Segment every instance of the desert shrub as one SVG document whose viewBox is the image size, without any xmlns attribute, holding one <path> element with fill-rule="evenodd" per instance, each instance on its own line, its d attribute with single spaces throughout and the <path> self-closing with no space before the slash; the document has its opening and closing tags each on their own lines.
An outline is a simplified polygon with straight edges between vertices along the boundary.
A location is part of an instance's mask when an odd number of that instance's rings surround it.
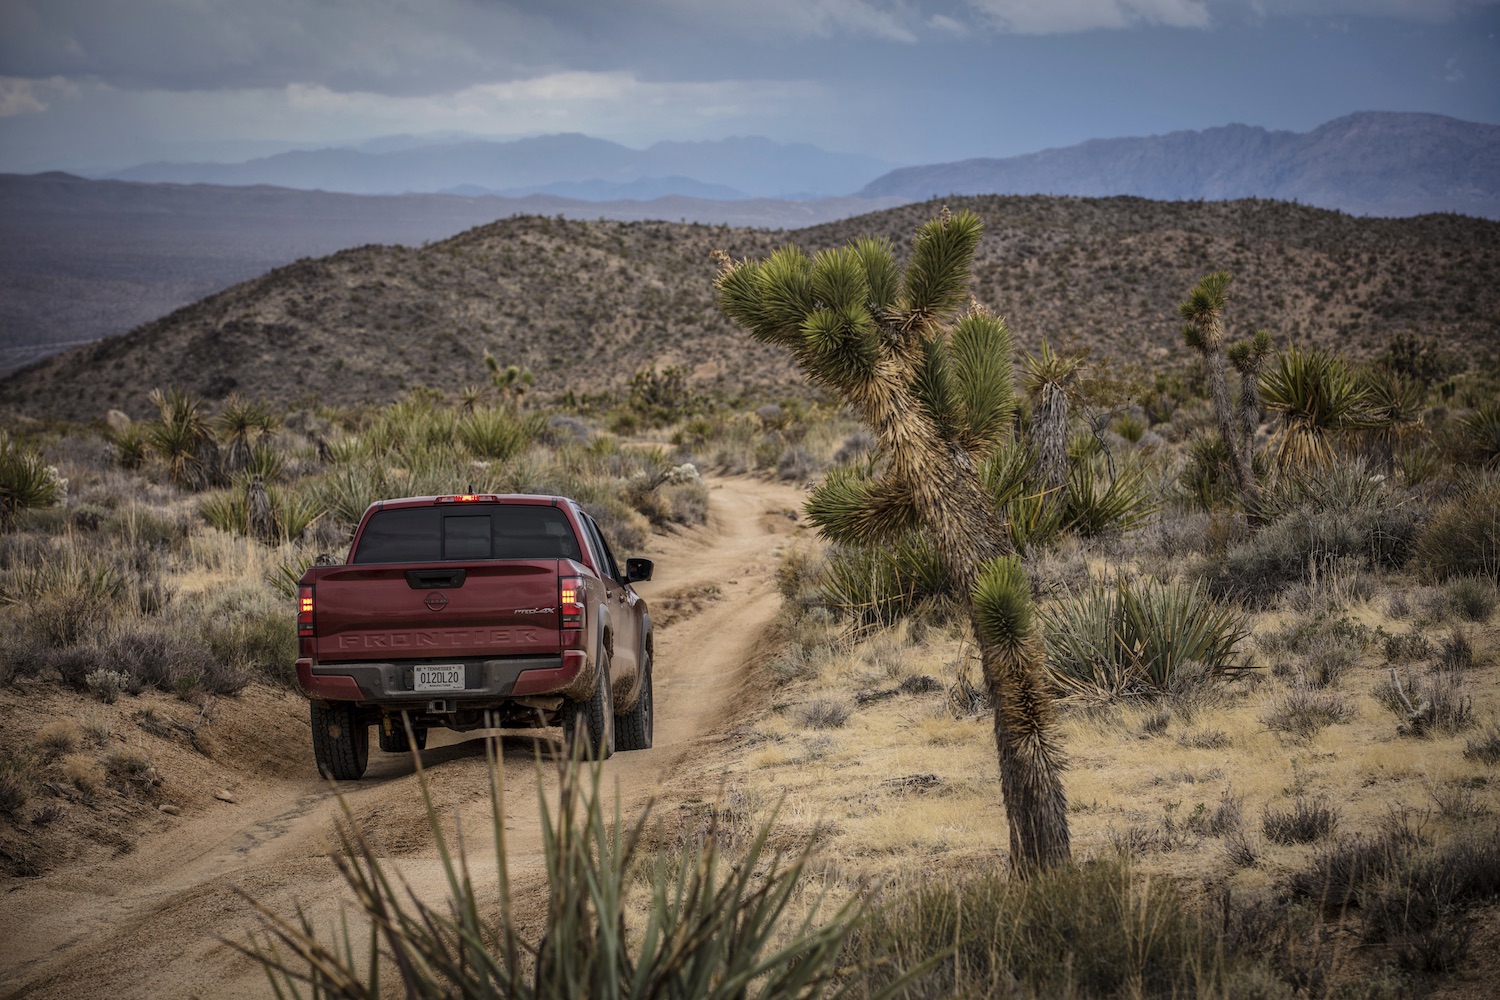
<svg viewBox="0 0 1500 1000">
<path fill-rule="evenodd" d="M 1170 879 L 1136 880 L 1126 862 L 1111 860 L 1051 870 L 1021 881 L 990 872 L 949 884 L 929 880 L 897 891 L 851 938 L 853 957 L 869 965 L 870 989 L 889 985 L 899 973 L 915 971 L 915 980 L 897 995 L 915 1000 L 955 997 L 1040 997 L 1191 996 L 1231 994 L 1241 960 L 1228 958 L 1207 926 Z"/>
<path fill-rule="evenodd" d="M 820 594 L 822 601 L 865 624 L 891 625 L 922 607 L 947 602 L 952 590 L 951 582 L 939 556 L 921 536 L 912 535 L 889 547 L 833 546 L 823 567 Z"/>
<path fill-rule="evenodd" d="M 1460 617 L 1472 622 L 1486 622 L 1492 615 L 1497 603 L 1496 587 L 1494 582 L 1487 579 L 1475 577 L 1463 577 L 1451 581 L 1446 589 L 1451 604 Z"/>
<path fill-rule="evenodd" d="M 183 489 L 200 490 L 222 481 L 223 470 L 219 450 L 210 430 L 201 399 L 174 388 L 166 390 L 154 389 L 149 398 L 158 411 L 158 417 L 146 424 L 144 434 L 149 449 L 163 464 L 170 479 Z"/>
<path fill-rule="evenodd" d="M 1339 811 L 1325 800 L 1299 797 L 1293 801 L 1290 810 L 1278 810 L 1266 805 L 1262 815 L 1262 834 L 1271 842 L 1284 845 L 1299 843 L 1310 843 L 1330 837 L 1337 829 L 1340 819 Z"/>
<path fill-rule="evenodd" d="M 1473 700 L 1467 691 L 1460 672 L 1436 670 L 1420 676 L 1408 675 L 1403 683 L 1392 668 L 1390 679 L 1375 688 L 1374 694 L 1377 700 L 1399 719 L 1398 730 L 1405 735 L 1424 737 L 1436 732 L 1457 733 L 1474 725 Z"/>
<path fill-rule="evenodd" d="M 1092 462 L 1081 462 L 1070 470 L 1063 504 L 1065 528 L 1085 537 L 1090 537 L 1131 529 L 1144 523 L 1162 506 L 1152 490 L 1143 467 L 1126 468 L 1102 485 Z"/>
<path fill-rule="evenodd" d="M 1454 627 L 1439 643 L 1433 666 L 1436 671 L 1451 673 L 1462 673 L 1473 666 L 1474 656 L 1472 644 L 1466 633 Z"/>
<path fill-rule="evenodd" d="M 1124 577 L 1112 588 L 1098 585 L 1065 597 L 1054 606 L 1039 609 L 1048 653 L 1047 666 L 1053 681 L 1065 691 L 1109 697 L 1131 694 L 1161 694 L 1202 679 L 1215 677 L 1230 667 L 1236 646 L 1247 633 L 1238 610 L 1215 603 L 1200 583 L 1189 586 L 1132 581 Z"/>
<path fill-rule="evenodd" d="M 59 753 L 68 753 L 74 751 L 82 739 L 82 731 L 74 720 L 65 718 L 55 720 L 43 726 L 36 734 L 36 744 L 46 750 Z"/>
<path fill-rule="evenodd" d="M 1199 804 L 1185 822 L 1190 831 L 1201 836 L 1224 836 L 1239 832 L 1243 829 L 1243 796 L 1234 795 L 1231 790 L 1225 789 L 1217 806 L 1210 811 L 1203 802 Z"/>
<path fill-rule="evenodd" d="M 716 817 L 692 849 L 651 859 L 641 847 L 647 816 L 623 823 L 605 807 L 598 767 L 588 774 L 575 764 L 563 774 L 556 809 L 543 802 L 542 839 L 550 900 L 542 926 L 517 918 L 506 869 L 499 764 L 492 759 L 490 783 L 495 856 L 500 860 L 499 904 L 470 880 L 462 846 L 450 853 L 423 774 L 419 779 L 438 853 L 448 878 L 449 899 L 431 904 L 408 892 L 353 821 L 339 828 L 344 850 L 334 858 L 371 930 L 365 942 L 335 932 L 322 939 L 309 921 L 264 911 L 264 935 L 243 950 L 267 969 L 278 993 L 292 993 L 312 983 L 320 996 L 366 998 L 382 992 L 367 957 L 376 950 L 393 958 L 404 994 L 415 996 L 542 998 L 581 997 L 690 997 L 719 1000 L 755 995 L 765 1000 L 838 996 L 845 941 L 867 905 L 857 893 L 824 924 L 815 907 L 794 918 L 787 906 L 802 893 L 807 851 L 787 857 L 769 850 L 770 823 L 753 830 L 741 856 L 728 858 Z M 628 936 L 626 914 L 632 881 L 641 869 L 651 871 L 644 913 L 632 906 Z"/>
<path fill-rule="evenodd" d="M 1471 476 L 1461 481 L 1455 496 L 1437 508 L 1430 522 L 1414 542 L 1415 563 L 1432 579 L 1445 580 L 1455 577 L 1481 577 L 1500 581 L 1500 475 Z"/>
<path fill-rule="evenodd" d="M 1361 896 L 1388 874 L 1399 869 L 1416 852 L 1430 844 L 1430 838 L 1419 819 L 1406 811 L 1395 811 L 1388 815 L 1375 833 L 1343 835 L 1331 845 L 1316 852 L 1307 867 L 1290 875 L 1285 886 L 1290 896 L 1314 900 L 1328 912 L 1336 912 L 1360 902 Z"/>
<path fill-rule="evenodd" d="M 30 790 L 26 781 L 12 769 L 0 769 L 0 814 L 14 822 L 18 822 L 30 797 Z"/>
<path fill-rule="evenodd" d="M 1229 550 L 1213 572 L 1206 573 L 1216 594 L 1231 596 L 1257 607 L 1269 604 L 1287 585 L 1340 574 L 1348 577 L 1357 567 L 1391 568 L 1403 565 L 1411 552 L 1420 522 L 1421 510 L 1371 474 L 1361 462 L 1335 464 L 1311 473 L 1283 475 L 1264 495 L 1262 510 L 1263 527 L 1244 543 Z"/>
<path fill-rule="evenodd" d="M 804 704 L 797 713 L 802 724 L 815 729 L 840 728 L 845 725 L 850 715 L 850 708 L 843 702 L 834 698 L 821 697 Z"/>
<path fill-rule="evenodd" d="M 16 605 L 24 609 L 23 620 L 28 630 L 55 647 L 68 647 L 97 634 L 134 595 L 130 573 L 112 555 L 87 549 L 71 539 L 67 539 L 37 555 L 28 565 L 15 566 L 0 576 L 0 604 Z"/>
<path fill-rule="evenodd" d="M 1463 457 L 1469 461 L 1492 467 L 1500 465 L 1500 403 L 1488 402 L 1475 408 L 1458 420 Z"/>
<path fill-rule="evenodd" d="M 480 458 L 498 461 L 506 461 L 528 446 L 544 432 L 546 427 L 544 418 L 537 415 L 517 416 L 504 409 L 486 409 L 472 411 L 457 422 L 457 436 L 469 451 Z"/>
<path fill-rule="evenodd" d="M 295 618 L 289 607 L 261 604 L 261 606 L 244 607 L 212 616 L 204 626 L 208 657 L 200 681 L 203 687 L 213 693 L 231 694 L 240 690 L 253 677 L 284 683 L 293 682 L 297 648 Z"/>
<path fill-rule="evenodd" d="M 1259 847 L 1243 833 L 1238 831 L 1228 834 L 1224 839 L 1222 847 L 1224 859 L 1237 868 L 1252 868 L 1259 865 L 1261 858 Z"/>
<path fill-rule="evenodd" d="M 104 647 L 104 653 L 115 669 L 130 679 L 129 691 L 150 688 L 168 693 L 183 694 L 195 687 L 201 687 L 211 693 L 231 694 L 243 687 L 243 683 L 226 683 L 223 669 L 206 646 L 182 634 L 179 626 L 144 622 L 120 630 Z"/>
<path fill-rule="evenodd" d="M 22 510 L 48 507 L 61 503 L 67 496 L 67 483 L 54 468 L 47 465 L 37 450 L 22 446 L 0 429 L 0 532 L 13 530 Z"/>
<path fill-rule="evenodd" d="M 1301 682 L 1290 686 L 1274 696 L 1262 717 L 1262 722 L 1268 729 L 1286 733 L 1304 739 L 1309 738 L 1327 726 L 1348 721 L 1357 714 L 1357 709 L 1347 698 L 1331 690 L 1318 690 Z"/>
<path fill-rule="evenodd" d="M 119 696 L 132 688 L 132 678 L 122 671 L 99 667 L 89 671 L 83 675 L 83 686 L 92 694 L 106 704 L 112 704 L 118 700 Z"/>
<path fill-rule="evenodd" d="M 329 511 L 339 523 L 350 528 L 356 526 L 371 503 L 396 495 L 391 482 L 383 467 L 375 463 L 361 463 L 340 468 L 320 481 L 316 494 L 319 505 Z"/>
<path fill-rule="evenodd" d="M 1467 740 L 1463 755 L 1466 759 L 1473 760 L 1492 766 L 1500 764 L 1500 725 L 1493 717 L 1487 724 L 1485 730 L 1478 736 Z"/>
<path fill-rule="evenodd" d="M 1308 868 L 1292 875 L 1287 886 L 1291 894 L 1317 900 L 1327 912 L 1357 911 L 1365 940 L 1387 945 L 1403 967 L 1430 972 L 1454 971 L 1466 960 L 1473 936 L 1469 908 L 1493 902 L 1500 894 L 1500 830 L 1469 827 L 1461 830 L 1442 845 L 1432 846 L 1428 835 L 1405 814 L 1394 814 L 1375 835 L 1345 837 L 1315 856 Z"/>
</svg>

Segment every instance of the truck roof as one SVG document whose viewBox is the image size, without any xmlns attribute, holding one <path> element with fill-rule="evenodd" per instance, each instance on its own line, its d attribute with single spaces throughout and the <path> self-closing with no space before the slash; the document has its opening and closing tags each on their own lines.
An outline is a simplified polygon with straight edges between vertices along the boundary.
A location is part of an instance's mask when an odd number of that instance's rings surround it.
<svg viewBox="0 0 1500 1000">
<path fill-rule="evenodd" d="M 366 511 L 429 506 L 444 504 L 483 503 L 516 504 L 552 506 L 564 506 L 571 502 L 567 498 L 549 495 L 513 494 L 459 494 L 455 495 L 423 496 L 397 498 L 375 501 Z"/>
</svg>

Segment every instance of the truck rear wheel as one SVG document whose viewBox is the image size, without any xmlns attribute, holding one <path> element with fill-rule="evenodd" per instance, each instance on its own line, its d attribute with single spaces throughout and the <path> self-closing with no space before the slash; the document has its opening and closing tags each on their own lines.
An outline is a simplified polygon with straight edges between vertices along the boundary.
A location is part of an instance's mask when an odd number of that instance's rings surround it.
<svg viewBox="0 0 1500 1000">
<path fill-rule="evenodd" d="M 615 719 L 616 749 L 623 751 L 647 749 L 652 747 L 654 715 L 654 707 L 652 687 L 652 662 L 648 657 L 642 675 L 640 692 L 635 708 L 624 715 L 617 715 Z"/>
<path fill-rule="evenodd" d="M 315 704 L 311 704 L 311 724 L 314 753 L 320 775 L 337 780 L 356 780 L 363 776 L 368 763 L 369 749 L 369 726 L 360 721 L 354 704 L 336 702 L 325 708 Z"/>
<path fill-rule="evenodd" d="M 599 664 L 598 675 L 593 695 L 585 701 L 567 703 L 564 708 L 563 725 L 565 743 L 569 752 L 585 759 L 604 760 L 610 757 L 615 747 L 614 717 L 611 696 L 608 661 L 604 660 Z"/>
</svg>

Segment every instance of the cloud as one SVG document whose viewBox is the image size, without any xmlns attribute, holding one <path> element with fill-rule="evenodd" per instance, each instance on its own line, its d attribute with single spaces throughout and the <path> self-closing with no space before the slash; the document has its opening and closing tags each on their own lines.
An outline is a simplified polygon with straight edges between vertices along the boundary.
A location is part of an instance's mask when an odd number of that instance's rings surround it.
<svg viewBox="0 0 1500 1000">
<path fill-rule="evenodd" d="M 43 113 L 49 109 L 51 101 L 60 96 L 77 96 L 78 87 L 62 77 L 39 80 L 0 76 L 0 118 Z"/>
<path fill-rule="evenodd" d="M 1203 0 L 970 0 L 971 4 L 985 22 L 999 31 L 1018 34 L 1054 34 L 1103 29 L 1122 29 L 1140 25 L 1156 25 L 1184 28 L 1204 28 L 1210 24 L 1209 12 Z"/>
</svg>

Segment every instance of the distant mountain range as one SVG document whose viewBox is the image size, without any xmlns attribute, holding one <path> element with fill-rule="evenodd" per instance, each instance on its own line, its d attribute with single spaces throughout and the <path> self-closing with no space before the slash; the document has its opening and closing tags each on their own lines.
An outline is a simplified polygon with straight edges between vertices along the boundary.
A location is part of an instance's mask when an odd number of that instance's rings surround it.
<svg viewBox="0 0 1500 1000">
<path fill-rule="evenodd" d="M 759 137 L 742 137 L 706 142 L 661 142 L 641 150 L 578 134 L 561 134 L 507 141 L 474 139 L 422 141 L 419 137 L 396 137 L 355 147 L 292 151 L 239 163 L 151 163 L 116 172 L 109 179 L 162 183 L 202 183 L 233 186 L 261 184 L 298 189 L 364 194 L 474 192 L 515 197 L 539 193 L 594 200 L 684 195 L 689 197 L 804 199 L 846 195 L 890 169 L 892 165 L 864 155 L 831 153 L 807 144 L 783 144 Z"/>
<path fill-rule="evenodd" d="M 953 194 L 1043 194 L 1089 196 L 1133 195 L 1166 200 L 1265 198 L 1299 202 L 1361 215 L 1407 216 L 1433 212 L 1456 212 L 1494 219 L 1500 218 L 1500 126 L 1471 123 L 1432 114 L 1366 112 L 1341 117 L 1305 134 L 1236 125 L 1150 137 L 1095 140 L 1075 146 L 1002 159 L 978 159 L 893 170 L 863 187 L 859 195 L 919 200 Z"/>
</svg>

